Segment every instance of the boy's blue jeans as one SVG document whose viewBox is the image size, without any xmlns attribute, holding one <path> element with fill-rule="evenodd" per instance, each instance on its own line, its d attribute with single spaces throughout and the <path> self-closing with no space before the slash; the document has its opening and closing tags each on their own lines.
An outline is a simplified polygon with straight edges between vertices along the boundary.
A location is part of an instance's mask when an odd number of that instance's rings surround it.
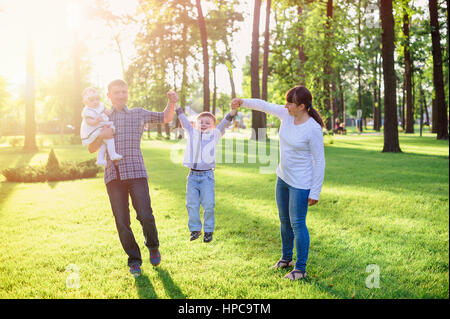
<svg viewBox="0 0 450 319">
<path fill-rule="evenodd" d="M 215 187 L 214 172 L 211 170 L 200 172 L 191 170 L 187 178 L 186 205 L 189 218 L 188 226 L 190 231 L 201 231 L 202 227 L 202 224 L 200 216 L 200 204 L 203 208 L 203 224 L 204 232 L 213 232 L 215 227 L 215 219 L 214 215 L 215 201 Z"/>
<path fill-rule="evenodd" d="M 308 198 L 310 190 L 299 189 L 290 186 L 278 177 L 276 187 L 276 200 L 279 213 L 281 238 L 282 240 L 282 260 L 292 260 L 293 256 L 294 241 L 296 246 L 297 258 L 295 265 L 295 269 L 306 271 L 306 264 L 308 256 L 310 240 L 308 230 L 306 224 L 306 218 L 308 206 Z"/>
</svg>

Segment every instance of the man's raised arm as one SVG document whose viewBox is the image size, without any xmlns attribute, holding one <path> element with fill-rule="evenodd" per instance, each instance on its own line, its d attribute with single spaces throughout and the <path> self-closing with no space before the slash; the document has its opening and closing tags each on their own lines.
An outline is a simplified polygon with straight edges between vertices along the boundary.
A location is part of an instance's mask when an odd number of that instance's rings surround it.
<svg viewBox="0 0 450 319">
<path fill-rule="evenodd" d="M 172 121 L 173 118 L 175 105 L 178 101 L 178 97 L 177 93 L 173 91 L 169 91 L 168 93 L 167 91 L 168 103 L 166 107 L 163 112 L 164 114 L 164 123 L 168 123 Z"/>
</svg>

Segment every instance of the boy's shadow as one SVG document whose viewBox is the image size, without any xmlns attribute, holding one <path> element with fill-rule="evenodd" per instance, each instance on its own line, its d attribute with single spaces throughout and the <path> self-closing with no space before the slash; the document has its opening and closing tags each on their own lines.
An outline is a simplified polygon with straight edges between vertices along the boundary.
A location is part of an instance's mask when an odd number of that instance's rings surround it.
<svg viewBox="0 0 450 319">
<path fill-rule="evenodd" d="M 156 270 L 163 284 L 166 294 L 172 299 L 186 299 L 186 296 L 182 292 L 180 288 L 175 284 L 167 271 L 157 266 Z M 135 285 L 138 292 L 139 298 L 144 299 L 157 299 L 158 296 L 154 288 L 147 275 L 141 274 L 139 277 L 135 278 Z"/>
<path fill-rule="evenodd" d="M 135 285 L 137 289 L 139 297 L 139 298 L 144 299 L 157 299 L 158 297 L 154 288 L 149 279 L 147 275 L 141 274 L 140 276 L 135 278 Z"/>
<path fill-rule="evenodd" d="M 169 273 L 165 270 L 163 268 L 157 267 L 156 270 L 163 284 L 166 294 L 172 299 L 186 299 L 186 297 L 181 290 L 173 281 Z"/>
</svg>

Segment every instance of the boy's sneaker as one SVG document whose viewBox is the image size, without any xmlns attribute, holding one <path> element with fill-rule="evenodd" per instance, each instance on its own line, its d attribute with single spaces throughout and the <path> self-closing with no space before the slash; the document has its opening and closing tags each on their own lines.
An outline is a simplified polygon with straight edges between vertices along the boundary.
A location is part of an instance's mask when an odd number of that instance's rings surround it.
<svg viewBox="0 0 450 319">
<path fill-rule="evenodd" d="M 137 264 L 134 264 L 130 265 L 130 266 L 129 270 L 131 274 L 135 277 L 139 277 L 141 274 L 141 270 L 140 265 L 136 263 Z"/>
<path fill-rule="evenodd" d="M 195 240 L 199 238 L 201 234 L 201 231 L 192 231 L 190 237 L 190 241 L 191 241 Z"/>
<path fill-rule="evenodd" d="M 150 261 L 153 266 L 158 266 L 160 264 L 161 260 L 161 255 L 158 249 L 153 249 L 151 250 L 150 251 Z"/>
<path fill-rule="evenodd" d="M 203 241 L 205 242 L 209 242 L 213 240 L 212 239 L 213 232 L 205 232 L 204 235 Z"/>
</svg>

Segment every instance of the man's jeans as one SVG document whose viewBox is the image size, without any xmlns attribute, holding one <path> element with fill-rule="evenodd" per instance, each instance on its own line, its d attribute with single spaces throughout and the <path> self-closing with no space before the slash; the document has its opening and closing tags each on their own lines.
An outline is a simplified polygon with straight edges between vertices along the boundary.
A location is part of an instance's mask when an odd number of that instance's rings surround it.
<svg viewBox="0 0 450 319">
<path fill-rule="evenodd" d="M 297 254 L 297 259 L 295 265 L 295 269 L 302 270 L 306 270 L 306 263 L 308 258 L 309 246 L 310 242 L 309 233 L 306 224 L 306 218 L 308 207 L 308 198 L 310 190 L 299 189 L 290 186 L 278 177 L 276 187 L 276 200 L 279 213 L 281 238 L 282 240 L 282 260 L 292 260 L 293 255 L 294 241 L 295 243 Z"/>
<path fill-rule="evenodd" d="M 189 218 L 188 226 L 190 231 L 201 231 L 202 227 L 200 216 L 200 204 L 203 208 L 203 212 L 204 232 L 213 232 L 215 227 L 214 206 L 215 208 L 215 187 L 214 172 L 210 170 L 202 172 L 190 171 L 190 172 L 187 178 L 186 205 Z"/>
<path fill-rule="evenodd" d="M 158 235 L 151 205 L 151 201 L 149 193 L 148 182 L 146 178 L 122 180 L 113 180 L 106 185 L 120 240 L 123 247 L 128 256 L 128 266 L 135 263 L 142 264 L 141 253 L 130 226 L 129 194 L 130 195 L 132 203 L 137 215 L 137 220 L 139 220 L 142 226 L 145 239 L 145 245 L 150 249 L 155 249 L 159 247 Z"/>
</svg>

